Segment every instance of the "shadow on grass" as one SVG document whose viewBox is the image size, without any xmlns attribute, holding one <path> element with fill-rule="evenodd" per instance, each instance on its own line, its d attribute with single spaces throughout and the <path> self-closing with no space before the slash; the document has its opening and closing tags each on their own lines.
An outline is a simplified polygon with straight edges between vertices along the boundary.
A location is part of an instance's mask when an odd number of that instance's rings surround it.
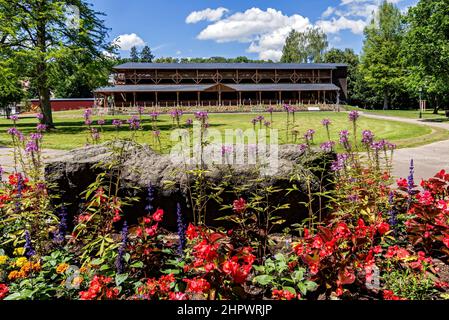
<svg viewBox="0 0 449 320">
<path fill-rule="evenodd" d="M 449 122 L 449 118 L 436 118 L 432 119 L 429 119 L 421 120 L 421 122 L 438 123 L 440 123 Z"/>
<path fill-rule="evenodd" d="M 83 121 L 66 121 L 62 122 L 55 122 L 55 128 L 46 133 L 49 135 L 66 134 L 79 134 L 88 132 L 88 128 Z M 25 133 L 35 132 L 37 123 L 17 123 L 16 126 L 19 130 Z M 105 133 L 114 133 L 118 130 L 112 125 L 112 121 L 107 121 L 107 124 L 102 127 L 95 125 L 91 126 Z M 160 125 L 162 124 L 157 124 L 157 131 L 165 132 L 175 129 L 171 123 Z M 149 120 L 145 121 L 145 120 L 141 122 L 144 131 L 152 131 L 152 122 Z M 124 123 L 122 127 L 117 131 L 121 133 L 126 132 L 130 132 L 128 125 Z M 11 124 L 0 124 L 0 131 L 5 131 L 13 126 Z M 219 127 L 225 125 L 220 123 L 209 124 L 209 127 Z M 185 126 L 181 126 L 182 129 L 189 129 Z M 0 143 L 1 146 L 1 140 Z"/>
</svg>

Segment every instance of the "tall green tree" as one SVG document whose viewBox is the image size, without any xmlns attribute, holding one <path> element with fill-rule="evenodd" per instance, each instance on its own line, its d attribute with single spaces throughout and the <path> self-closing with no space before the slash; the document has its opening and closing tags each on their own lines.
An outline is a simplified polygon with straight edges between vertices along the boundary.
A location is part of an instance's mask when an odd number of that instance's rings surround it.
<svg viewBox="0 0 449 320">
<path fill-rule="evenodd" d="M 422 89 L 434 107 L 434 113 L 437 113 L 443 103 L 449 103 L 449 0 L 420 0 L 416 6 L 409 9 L 407 17 L 408 31 L 403 43 L 404 53 L 410 70 L 408 83 L 415 94 Z"/>
<path fill-rule="evenodd" d="M 378 11 L 372 21 L 364 30 L 365 37 L 361 62 L 361 68 L 364 78 L 367 82 L 369 87 L 383 96 L 383 109 L 389 109 L 391 98 L 393 91 L 397 90 L 403 85 L 404 77 L 404 73 L 403 62 L 401 58 L 401 43 L 404 36 L 404 27 L 401 12 L 395 5 L 384 0 L 384 2 L 379 6 Z"/>
<path fill-rule="evenodd" d="M 154 57 L 154 56 L 149 46 L 145 45 L 140 53 L 140 62 L 145 62 L 150 63 L 153 61 Z"/>
<path fill-rule="evenodd" d="M 91 5 L 83 0 L 0 0 L 0 46 L 6 50 L 10 50 L 9 55 L 21 66 L 20 71 L 21 75 L 30 79 L 33 85 L 37 90 L 39 96 L 40 104 L 44 117 L 43 122 L 53 128 L 53 121 L 50 100 L 51 91 L 50 80 L 51 67 L 74 52 L 82 52 L 93 59 L 102 56 L 104 51 L 112 51 L 110 45 L 106 43 L 107 33 L 104 23 L 100 18 L 100 13 L 93 10 Z"/>
<path fill-rule="evenodd" d="M 286 39 L 285 44 L 283 48 L 281 60 L 282 63 L 297 63 L 301 62 L 302 58 L 300 55 L 299 48 L 299 44 L 300 34 L 299 32 L 295 30 L 291 30 L 289 34 Z"/>
<path fill-rule="evenodd" d="M 22 89 L 22 85 L 20 82 L 17 71 L 15 70 L 16 66 L 13 61 L 4 57 L 0 54 L 0 109 L 6 110 L 5 114 L 9 117 L 8 107 L 11 103 L 18 102 L 21 100 L 25 93 Z"/>
<path fill-rule="evenodd" d="M 130 52 L 130 61 L 133 62 L 140 62 L 140 59 L 138 50 L 136 46 L 132 46 L 134 47 L 131 47 Z"/>
<path fill-rule="evenodd" d="M 292 30 L 287 37 L 283 49 L 283 53 L 281 58 L 281 62 L 288 63 L 315 63 L 322 62 L 325 51 L 328 47 L 327 35 L 319 28 L 309 28 L 303 32 Z"/>
</svg>

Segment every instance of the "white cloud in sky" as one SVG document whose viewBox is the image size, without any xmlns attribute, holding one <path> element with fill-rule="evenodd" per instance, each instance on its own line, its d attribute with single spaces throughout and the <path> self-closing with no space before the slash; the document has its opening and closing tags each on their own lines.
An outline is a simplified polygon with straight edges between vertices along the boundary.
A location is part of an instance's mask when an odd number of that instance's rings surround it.
<svg viewBox="0 0 449 320">
<path fill-rule="evenodd" d="M 196 37 L 200 40 L 212 40 L 218 43 L 235 42 L 248 43 L 247 52 L 258 54 L 260 59 L 270 59 L 277 61 L 281 58 L 283 45 L 288 34 L 291 30 L 303 31 L 309 27 L 320 27 L 327 35 L 332 35 L 334 39 L 340 41 L 339 35 L 341 31 L 347 30 L 356 35 L 361 35 L 373 16 L 378 6 L 382 0 L 341 0 L 336 7 L 329 6 L 314 23 L 308 18 L 299 14 L 285 15 L 282 11 L 271 8 L 264 10 L 254 7 L 242 12 L 236 12 L 230 15 L 223 16 L 228 10 L 224 8 L 208 9 L 192 12 L 186 19 L 186 23 L 194 23 L 204 20 L 212 21 Z M 387 0 L 397 4 L 405 0 Z"/>
<path fill-rule="evenodd" d="M 186 23 L 191 24 L 197 23 L 204 20 L 209 21 L 216 21 L 222 18 L 222 17 L 225 13 L 229 11 L 229 10 L 223 7 L 218 7 L 220 8 L 214 9 L 208 8 L 204 10 L 200 11 L 195 11 L 189 14 L 186 19 Z"/>
<path fill-rule="evenodd" d="M 120 49 L 126 51 L 130 50 L 133 46 L 140 47 L 144 46 L 145 45 L 145 41 L 136 34 L 134 33 L 130 33 L 132 34 L 124 34 L 117 37 L 112 42 L 119 46 Z"/>
</svg>

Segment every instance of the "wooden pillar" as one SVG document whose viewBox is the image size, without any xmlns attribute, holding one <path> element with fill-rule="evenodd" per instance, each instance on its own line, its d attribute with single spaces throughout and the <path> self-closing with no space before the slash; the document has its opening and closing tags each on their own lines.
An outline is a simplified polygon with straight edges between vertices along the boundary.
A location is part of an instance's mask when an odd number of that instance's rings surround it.
<svg viewBox="0 0 449 320">
<path fill-rule="evenodd" d="M 238 93 L 238 101 L 239 105 L 242 105 L 242 94 L 240 90 Z"/>
<path fill-rule="evenodd" d="M 326 104 L 326 91 L 323 91 L 323 104 Z"/>
<path fill-rule="evenodd" d="M 262 93 L 263 92 L 259 91 L 259 104 L 263 105 L 262 104 Z"/>
<path fill-rule="evenodd" d="M 179 104 L 179 91 L 177 91 L 176 94 L 176 100 L 177 98 L 176 102 L 176 106 L 180 105 Z"/>
<path fill-rule="evenodd" d="M 301 104 L 301 91 L 298 91 L 298 103 Z"/>
<path fill-rule="evenodd" d="M 282 104 L 282 91 L 279 91 L 279 104 Z"/>
<path fill-rule="evenodd" d="M 107 108 L 107 95 L 105 94 L 102 96 L 104 97 L 103 102 L 103 107 L 106 108 Z"/>
<path fill-rule="evenodd" d="M 221 93 L 222 94 L 221 90 L 219 90 L 218 93 L 218 106 L 221 106 L 221 101 L 222 97 Z"/>
<path fill-rule="evenodd" d="M 201 99 L 201 94 L 200 96 L 201 92 L 199 90 L 197 93 L 197 104 L 199 107 Z"/>
<path fill-rule="evenodd" d="M 156 90 L 155 95 L 155 103 L 157 107 L 158 104 L 158 93 Z"/>
<path fill-rule="evenodd" d="M 136 107 L 136 92 L 133 92 L 133 106 Z"/>
</svg>

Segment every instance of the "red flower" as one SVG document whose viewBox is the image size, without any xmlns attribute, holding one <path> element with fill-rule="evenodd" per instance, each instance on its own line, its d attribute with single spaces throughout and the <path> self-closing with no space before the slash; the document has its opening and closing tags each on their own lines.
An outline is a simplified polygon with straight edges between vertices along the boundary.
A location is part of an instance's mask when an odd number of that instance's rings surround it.
<svg viewBox="0 0 449 320">
<path fill-rule="evenodd" d="M 390 225 L 388 223 L 384 222 L 383 222 L 378 225 L 377 229 L 380 235 L 383 235 L 387 233 L 390 229 Z"/>
<path fill-rule="evenodd" d="M 252 265 L 249 264 L 241 265 L 235 261 L 229 260 L 223 264 L 223 268 L 222 268 L 224 273 L 230 275 L 233 279 L 235 283 L 239 284 L 244 283 L 247 279 L 251 270 L 252 266 Z"/>
<path fill-rule="evenodd" d="M 187 283 L 187 287 L 186 292 L 193 293 L 203 293 L 207 292 L 210 288 L 210 285 L 205 279 L 201 278 L 195 278 L 193 279 L 183 279 L 183 281 Z"/>
<path fill-rule="evenodd" d="M 158 226 L 157 224 L 154 225 L 148 228 L 145 228 L 145 231 L 148 236 L 153 237 L 156 235 Z"/>
<path fill-rule="evenodd" d="M 9 291 L 9 289 L 7 285 L 5 284 L 0 284 L 0 300 L 2 300 L 8 295 Z"/>
<path fill-rule="evenodd" d="M 402 188 L 406 188 L 408 187 L 408 183 L 406 179 L 404 178 L 400 179 L 398 179 L 397 182 L 398 187 Z"/>
<path fill-rule="evenodd" d="M 297 295 L 290 292 L 291 291 L 285 290 L 281 290 L 273 289 L 272 292 L 272 298 L 276 300 L 292 300 L 298 297 L 297 296 Z M 299 296 L 300 298 L 300 295 Z"/>
<path fill-rule="evenodd" d="M 198 235 L 197 228 L 191 224 L 190 223 L 186 231 L 186 237 L 190 240 L 192 240 L 198 237 Z"/>
<path fill-rule="evenodd" d="M 240 200 L 235 200 L 233 203 L 233 210 L 237 213 L 243 213 L 246 209 L 247 205 L 245 200 L 242 198 L 238 199 Z"/>
<path fill-rule="evenodd" d="M 203 240 L 203 241 L 193 247 L 193 255 L 198 259 L 203 260 L 209 262 L 213 261 L 214 259 L 218 257 L 218 252 L 217 252 L 219 245 L 217 244 L 210 245 L 207 240 Z"/>
<path fill-rule="evenodd" d="M 170 292 L 169 295 L 169 300 L 176 301 L 184 300 L 188 300 L 188 298 L 186 294 L 179 292 Z"/>
<path fill-rule="evenodd" d="M 393 291 L 389 290 L 384 290 L 383 292 L 383 296 L 384 300 L 406 300 L 404 299 L 399 297 L 395 295 L 394 295 Z"/>
<path fill-rule="evenodd" d="M 153 215 L 152 217 L 154 221 L 159 222 L 161 222 L 163 220 L 164 212 L 162 209 L 158 209 Z"/>
</svg>

